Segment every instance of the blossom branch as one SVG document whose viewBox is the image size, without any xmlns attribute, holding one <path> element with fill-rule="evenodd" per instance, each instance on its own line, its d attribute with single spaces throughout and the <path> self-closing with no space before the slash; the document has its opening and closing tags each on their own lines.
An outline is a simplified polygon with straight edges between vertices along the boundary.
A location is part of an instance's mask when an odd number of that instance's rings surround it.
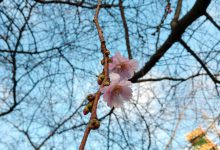
<svg viewBox="0 0 220 150">
<path fill-rule="evenodd" d="M 98 21 L 98 17 L 101 5 L 101 0 L 98 0 L 98 4 L 96 10 L 96 12 L 94 18 L 94 22 L 98 32 L 99 38 L 101 45 L 101 51 L 103 55 L 103 64 L 104 66 L 102 74 L 104 74 L 104 79 L 101 84 L 98 91 L 95 94 L 95 96 L 92 107 L 91 115 L 89 123 L 86 128 L 84 135 L 79 148 L 80 150 L 84 150 L 85 145 L 90 132 L 93 129 L 98 129 L 100 124 L 99 123 L 99 119 L 98 121 L 97 116 L 96 109 L 97 111 L 98 102 L 100 98 L 101 94 L 100 89 L 104 87 L 104 86 L 108 86 L 110 83 L 109 75 L 108 70 L 109 54 L 110 54 L 109 50 L 107 50 L 103 34 L 103 32 L 100 26 Z"/>
</svg>

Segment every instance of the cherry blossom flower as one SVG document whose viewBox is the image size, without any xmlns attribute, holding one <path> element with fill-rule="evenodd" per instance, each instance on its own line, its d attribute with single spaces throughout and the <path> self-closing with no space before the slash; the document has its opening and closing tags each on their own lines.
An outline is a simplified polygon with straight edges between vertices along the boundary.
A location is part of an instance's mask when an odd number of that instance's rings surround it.
<svg viewBox="0 0 220 150">
<path fill-rule="evenodd" d="M 120 76 L 121 80 L 127 79 L 131 78 L 134 74 L 134 71 L 137 69 L 138 65 L 137 61 L 135 60 L 130 60 L 124 57 L 118 52 L 116 52 L 115 56 L 112 57 L 112 63 L 109 64 L 109 70 L 111 74 L 111 72 L 118 73 Z"/>
<path fill-rule="evenodd" d="M 111 84 L 109 86 L 101 88 L 100 92 L 104 93 L 103 97 L 104 101 L 106 101 L 108 106 L 112 108 L 113 107 L 118 108 L 122 106 L 124 101 L 129 101 L 131 99 L 132 95 L 132 90 L 129 86 L 131 85 L 131 82 L 126 80 L 120 80 L 120 76 L 119 75 L 115 73 L 112 73 L 108 76 L 110 76 Z"/>
</svg>

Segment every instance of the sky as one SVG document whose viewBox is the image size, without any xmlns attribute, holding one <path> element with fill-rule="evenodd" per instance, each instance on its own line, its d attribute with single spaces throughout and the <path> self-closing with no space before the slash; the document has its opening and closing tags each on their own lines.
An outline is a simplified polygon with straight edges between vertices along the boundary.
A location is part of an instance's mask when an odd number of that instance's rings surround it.
<svg viewBox="0 0 220 150">
<path fill-rule="evenodd" d="M 1 140 L 0 149 L 20 149 L 29 150 L 31 148 L 26 139 L 12 124 L 21 125 L 20 127 L 25 129 L 30 126 L 31 135 L 35 142 L 39 142 L 39 136 L 44 136 L 50 133 L 51 126 L 69 116 L 81 103 L 86 95 L 97 90 L 96 82 L 96 76 L 101 70 L 100 60 L 99 43 L 97 33 L 94 26 L 91 22 L 94 11 L 78 9 L 81 14 L 80 18 L 72 18 L 73 14 L 77 13 L 76 9 L 66 6 L 61 7 L 53 5 L 55 7 L 47 6 L 40 6 L 33 10 L 33 17 L 31 17 L 30 26 L 34 28 L 35 39 L 40 44 L 36 44 L 38 49 L 45 50 L 53 46 L 59 47 L 60 45 L 65 44 L 61 49 L 65 57 L 69 59 L 76 70 L 70 70 L 71 66 L 64 58 L 60 59 L 56 53 L 43 53 L 33 57 L 27 57 L 23 55 L 18 56 L 20 68 L 18 78 L 22 77 L 18 86 L 19 93 L 19 97 L 23 97 L 28 90 L 30 90 L 33 85 L 38 82 L 37 87 L 21 103 L 11 115 L 1 118 L 1 124 L 0 134 L 5 136 Z M 185 138 L 186 134 L 200 125 L 205 128 L 210 124 L 201 119 L 202 113 L 194 114 L 194 109 L 197 108 L 199 112 L 207 113 L 210 117 L 218 114 L 219 103 L 219 98 L 213 90 L 213 84 L 211 80 L 202 76 L 202 77 L 187 81 L 167 95 L 171 87 L 177 83 L 173 82 L 150 82 L 133 85 L 134 95 L 133 100 L 125 105 L 124 109 L 114 110 L 118 117 L 112 116 L 110 130 L 112 131 L 110 145 L 112 145 L 114 140 L 122 140 L 120 127 L 117 123 L 117 119 L 123 124 L 122 128 L 127 129 L 126 136 L 127 140 L 132 140 L 133 146 L 137 149 L 146 149 L 147 143 L 149 139 L 147 134 L 146 127 L 139 115 L 137 110 L 134 106 L 135 103 L 139 102 L 140 113 L 145 115 L 145 118 L 151 126 L 152 138 L 159 139 L 153 141 L 151 149 L 163 149 L 169 138 L 172 133 L 171 129 L 176 126 L 178 121 L 172 118 L 178 118 L 185 106 L 189 108 L 184 113 L 183 118 L 179 124 L 173 143 L 173 150 L 176 147 L 183 149 L 189 145 Z M 129 26 L 131 37 L 131 45 L 134 57 L 139 61 L 140 69 L 149 58 L 148 54 L 153 54 L 155 51 L 155 45 L 156 39 L 152 34 L 155 30 L 152 25 L 156 26 L 160 20 L 163 12 L 163 7 L 165 3 L 161 2 L 160 5 L 153 5 L 147 9 L 144 6 L 140 8 L 142 14 L 135 14 L 135 10 L 129 9 L 126 13 L 129 24 L 135 21 L 140 22 L 140 32 L 134 25 Z M 175 44 L 150 72 L 150 73 L 143 78 L 153 78 L 166 76 L 185 77 L 198 69 L 199 64 L 179 45 Z M 192 32 L 206 19 L 202 17 L 184 33 L 183 38 L 190 45 L 197 52 L 207 52 L 216 42 L 220 40 L 220 35 L 215 27 L 208 20 L 203 24 L 191 38 Z M 102 25 L 107 45 L 113 56 L 116 51 L 121 51 L 124 56 L 127 56 L 123 30 L 122 26 L 111 16 L 109 12 L 102 10 L 100 12 L 100 24 Z M 49 149 L 49 145 L 54 145 L 54 149 L 77 149 L 81 139 L 85 126 L 82 126 L 79 130 L 56 135 L 53 139 L 49 140 L 43 150 Z M 106 139 L 100 144 L 100 140 L 106 137 L 107 126 L 109 119 L 105 119 L 102 124 L 99 131 L 90 134 L 87 145 L 92 146 L 88 149 L 101 150 L 107 145 Z M 22 45 L 18 49 L 34 51 L 35 47 L 33 43 L 34 38 L 27 32 L 22 40 Z M 7 88 L 8 80 L 2 80 L 10 75 L 10 66 L 6 66 L 2 62 L 0 68 L 4 71 L 0 72 L 2 82 L 0 87 L 0 91 Z M 81 118 L 79 114 L 75 114 L 70 121 L 65 124 L 64 129 L 88 121 L 89 116 Z M 103 116 L 110 110 L 101 99 L 98 112 L 99 116 Z M 7 8 L 12 15 L 16 17 L 21 15 L 11 8 L 13 8 L 9 1 L 4 1 L 0 9 L 4 8 L 3 6 L 11 6 Z M 217 17 L 219 22 L 219 12 L 216 5 L 212 4 L 207 11 L 212 15 Z M 194 1 L 184 1 L 183 10 L 182 15 L 193 6 Z M 161 29 L 160 44 L 162 44 L 171 30 Z M 26 63 L 30 68 L 36 65 L 31 74 L 23 77 L 26 68 L 21 66 Z M 214 60 L 208 60 L 207 65 L 215 72 L 218 65 Z M 169 27 L 170 20 L 173 16 L 172 12 L 165 21 L 166 27 Z M 49 74 L 54 74 L 59 73 L 58 77 L 55 75 L 48 79 L 40 80 Z M 144 37 L 145 42 L 138 40 L 138 32 Z M 210 136 L 216 143 L 220 141 L 212 133 Z M 29 122 L 31 115 L 37 120 L 32 123 Z M 112 148 L 117 150 L 121 147 L 115 143 Z M 0 39 L 0 45 L 4 48 L 8 47 Z M 21 26 L 23 19 L 17 19 L 17 23 Z M 3 34 L 4 28 L 0 25 L 0 34 Z M 11 36 L 10 44 L 13 46 L 13 41 L 15 37 Z M 201 53 L 201 58 L 206 59 L 206 54 Z M 140 142 L 141 136 L 146 137 L 145 141 Z M 159 124 L 164 130 L 157 128 L 153 128 Z M 40 63 L 44 57 L 47 63 Z M 124 1 L 125 6 L 132 1 Z M 118 13 L 114 10 L 112 10 L 113 15 Z M 160 101 L 164 103 L 164 107 L 160 105 Z M 126 147 L 126 143 L 121 143 L 123 147 Z M 219 51 L 219 45 L 214 48 Z M 142 107 L 147 107 L 147 113 Z M 90 72 L 85 74 L 83 69 Z M 18 33 L 14 26 L 16 36 Z M 4 96 L 1 91 L 0 98 Z M 138 0 L 131 2 L 136 4 Z M 159 118 L 161 114 L 165 118 Z M 132 126 L 135 130 L 129 130 Z M 158 119 L 153 121 L 152 117 Z M 163 107 L 170 108 L 163 110 Z M 156 18 L 151 18 L 153 14 Z M 214 53 L 211 55 L 216 55 L 219 53 Z M 217 61 L 220 57 L 215 57 Z M 49 109 L 48 106 L 54 106 Z M 5 93 L 6 96 L 11 94 Z M 138 19 L 135 15 L 139 15 Z M 65 28 L 67 32 L 63 32 Z M 85 59 L 81 58 L 85 55 Z M 209 110 L 210 106 L 213 110 Z"/>
</svg>

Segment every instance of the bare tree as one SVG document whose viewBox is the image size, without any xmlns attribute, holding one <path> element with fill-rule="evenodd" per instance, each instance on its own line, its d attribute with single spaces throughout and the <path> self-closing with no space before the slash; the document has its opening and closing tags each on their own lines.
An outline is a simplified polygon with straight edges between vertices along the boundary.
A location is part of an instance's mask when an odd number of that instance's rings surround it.
<svg viewBox="0 0 220 150">
<path fill-rule="evenodd" d="M 200 0 L 188 1 L 176 0 L 172 1 L 138 0 L 131 1 L 115 0 L 24 0 L 2 0 L 0 4 L 0 118 L 1 127 L 0 134 L 5 138 L 0 138 L 0 149 L 9 150 L 31 149 L 38 150 L 60 150 L 79 149 L 82 139 L 84 143 L 81 149 L 96 150 L 126 149 L 130 150 L 149 149 L 147 150 L 173 149 L 178 150 L 191 148 L 184 135 L 199 126 L 205 128 L 214 142 L 220 146 L 219 134 L 220 110 L 219 94 L 220 76 L 220 54 L 220 13 L 219 9 L 220 1 L 216 0 Z M 103 100 L 96 81 L 99 74 L 103 69 L 107 72 L 109 58 L 117 51 L 130 59 L 136 59 L 139 63 L 139 69 L 130 80 L 133 84 L 133 97 L 131 101 L 125 104 L 123 108 L 109 108 Z M 84 116 L 82 112 L 86 103 L 86 96 L 91 93 L 96 93 L 96 103 L 91 115 Z M 100 122 L 100 127 L 96 130 L 90 130 L 89 125 L 92 118 Z M 100 63 L 104 60 L 104 66 Z"/>
</svg>

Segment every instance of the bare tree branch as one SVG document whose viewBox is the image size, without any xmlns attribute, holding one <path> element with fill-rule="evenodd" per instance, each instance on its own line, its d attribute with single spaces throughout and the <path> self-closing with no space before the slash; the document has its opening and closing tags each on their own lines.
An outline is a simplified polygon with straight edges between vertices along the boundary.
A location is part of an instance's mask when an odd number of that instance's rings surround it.
<svg viewBox="0 0 220 150">
<path fill-rule="evenodd" d="M 213 75 L 205 64 L 190 47 L 181 39 L 179 41 L 182 46 L 197 60 L 202 67 L 207 73 L 210 78 L 211 78 L 214 83 L 220 83 L 220 81 L 215 78 L 214 75 Z"/>
<path fill-rule="evenodd" d="M 206 12 L 205 15 L 210 22 L 219 30 L 220 30 L 220 25 L 218 25 L 210 15 Z"/>
<path fill-rule="evenodd" d="M 123 2 L 122 0 L 119 0 L 119 4 L 120 12 L 123 24 L 125 35 L 125 39 L 127 50 L 129 60 L 130 59 L 132 59 L 132 55 L 130 46 L 129 33 L 129 29 L 128 28 L 126 19 L 124 11 Z"/>
<path fill-rule="evenodd" d="M 137 72 L 136 71 L 135 75 L 129 80 L 134 83 L 135 82 L 140 78 L 142 77 L 150 71 L 160 59 L 160 58 L 164 56 L 164 55 L 171 46 L 180 39 L 186 28 L 190 25 L 197 19 L 201 16 L 205 14 L 207 8 L 211 1 L 212 0 L 197 0 L 193 7 L 192 8 L 183 18 L 178 21 L 178 25 L 174 28 L 173 28 L 171 33 L 168 37 L 167 39 L 157 51 L 153 54 L 148 62 L 146 62 L 144 66 Z"/>
</svg>

